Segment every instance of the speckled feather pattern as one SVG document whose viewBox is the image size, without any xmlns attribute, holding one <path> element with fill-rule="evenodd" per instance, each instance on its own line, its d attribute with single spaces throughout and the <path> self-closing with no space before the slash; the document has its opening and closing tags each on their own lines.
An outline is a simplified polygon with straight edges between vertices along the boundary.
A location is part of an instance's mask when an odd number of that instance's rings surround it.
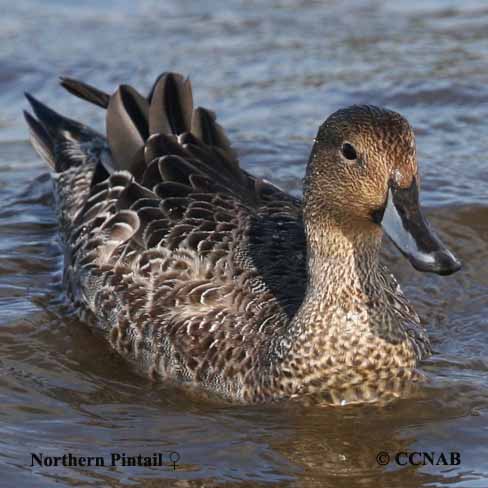
<svg viewBox="0 0 488 488">
<path fill-rule="evenodd" d="M 430 353 L 430 345 L 422 325 L 392 275 L 377 261 L 381 238 L 353 220 L 342 228 L 336 224 L 341 212 L 320 196 L 325 193 L 345 198 L 347 190 L 329 175 L 327 159 L 320 154 L 328 148 L 313 151 L 308 168 L 304 203 L 242 170 L 225 134 L 211 111 L 194 107 L 189 81 L 177 74 L 163 74 L 146 98 L 124 84 L 111 96 L 71 79 L 62 82 L 71 92 L 107 109 L 107 138 L 82 125 L 65 119 L 33 99 L 33 106 L 40 123 L 30 124 L 34 143 L 56 171 L 54 178 L 60 225 L 65 251 L 65 281 L 67 292 L 83 318 L 105 332 L 112 346 L 153 376 L 236 402 L 252 403 L 297 398 L 334 404 L 380 400 L 398 396 L 417 377 L 416 362 Z M 327 122 L 338 132 L 360 131 L 367 145 L 380 155 L 384 140 L 397 151 L 408 151 L 407 164 L 415 154 L 409 126 L 399 114 L 368 107 L 358 107 Z M 335 178 L 347 178 L 337 171 Z M 376 182 L 368 189 L 373 195 Z M 319 133 L 316 145 L 324 138 Z"/>
</svg>

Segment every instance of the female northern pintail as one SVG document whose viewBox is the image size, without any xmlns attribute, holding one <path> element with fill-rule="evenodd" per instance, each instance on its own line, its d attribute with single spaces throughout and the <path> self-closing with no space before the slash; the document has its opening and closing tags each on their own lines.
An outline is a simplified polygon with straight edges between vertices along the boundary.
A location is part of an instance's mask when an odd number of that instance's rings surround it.
<svg viewBox="0 0 488 488">
<path fill-rule="evenodd" d="M 215 114 L 203 108 L 194 109 L 190 81 L 174 73 L 160 75 L 146 98 L 128 85 L 121 85 L 112 96 L 76 80 L 62 78 L 62 85 L 74 94 L 106 109 L 106 137 L 79 123 L 61 116 L 27 94 L 37 119 L 26 113 L 34 147 L 53 168 L 59 220 L 65 248 L 65 282 L 68 294 L 83 317 L 103 330 L 116 350 L 134 360 L 153 376 L 193 387 L 233 401 L 248 403 L 303 397 L 335 404 L 369 401 L 395 396 L 417 378 L 416 364 L 431 352 L 427 334 L 393 276 L 378 262 L 383 230 L 417 269 L 447 275 L 460 269 L 460 263 L 431 231 L 420 210 L 414 136 L 408 122 L 396 112 L 372 106 L 354 106 L 334 112 L 319 129 L 306 170 L 303 202 L 241 169 L 222 127 L 216 123 Z"/>
</svg>

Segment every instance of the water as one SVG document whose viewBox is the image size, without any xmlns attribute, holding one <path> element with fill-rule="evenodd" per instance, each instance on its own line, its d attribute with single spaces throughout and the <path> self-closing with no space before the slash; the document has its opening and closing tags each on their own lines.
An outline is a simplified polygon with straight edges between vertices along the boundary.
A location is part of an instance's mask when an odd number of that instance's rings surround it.
<svg viewBox="0 0 488 488">
<path fill-rule="evenodd" d="M 390 2 L 378 0 L 313 2 L 185 1 L 18 1 L 14 3 L 1 0 L 0 39 L 0 454 L 0 486 L 159 486 L 175 486 L 410 487 L 488 487 L 488 246 L 488 180 L 486 122 L 488 115 L 488 7 L 484 1 L 428 1 Z M 466 265 L 463 271 L 449 278 L 418 274 L 389 247 L 386 257 L 427 325 L 437 353 L 422 366 L 429 379 L 416 396 L 383 407 L 351 407 L 338 409 L 216 406 L 185 396 L 139 376 L 97 336 L 71 316 L 63 300 L 60 269 L 61 261 L 47 170 L 29 146 L 21 109 L 26 107 L 21 92 L 29 91 L 68 115 L 103 128 L 103 112 L 68 96 L 56 84 L 57 75 L 76 76 L 111 92 L 117 83 L 128 82 L 146 91 L 158 72 L 169 69 L 191 75 L 197 103 L 215 109 L 239 152 L 243 166 L 298 194 L 304 167 L 318 124 L 339 106 L 364 102 L 385 105 L 406 115 L 415 128 L 422 171 L 423 202 L 435 226 Z M 168 459 L 165 467 L 31 467 L 31 452 L 57 455 L 110 456 L 111 451 L 131 455 L 177 452 L 179 456 L 176 472 Z M 380 451 L 394 453 L 408 450 L 461 453 L 458 466 L 379 466 L 375 458 Z"/>
</svg>

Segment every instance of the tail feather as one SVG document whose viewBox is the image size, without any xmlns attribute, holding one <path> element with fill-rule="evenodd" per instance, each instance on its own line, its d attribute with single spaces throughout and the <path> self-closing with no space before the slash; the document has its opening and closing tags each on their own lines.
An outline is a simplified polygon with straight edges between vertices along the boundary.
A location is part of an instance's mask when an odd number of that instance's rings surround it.
<svg viewBox="0 0 488 488">
<path fill-rule="evenodd" d="M 155 85 L 151 93 L 149 115 L 149 126 L 151 134 L 161 133 L 178 135 L 191 130 L 191 120 L 193 109 L 193 99 L 191 85 L 190 81 L 179 74 L 171 73 L 165 73 Z"/>
<path fill-rule="evenodd" d="M 77 122 L 61 115 L 38 100 L 28 93 L 25 93 L 25 96 L 29 102 L 36 116 L 46 130 L 52 137 L 56 137 L 60 129 L 68 130 L 76 132 L 79 132 L 83 126 Z"/>
<path fill-rule="evenodd" d="M 149 165 L 153 160 L 165 155 L 177 155 L 183 157 L 190 157 L 190 155 L 177 140 L 175 136 L 169 136 L 165 134 L 152 134 L 146 142 L 145 147 L 145 156 L 146 164 Z"/>
<path fill-rule="evenodd" d="M 31 114 L 24 110 L 24 117 L 29 127 L 31 144 L 39 155 L 54 169 L 56 165 L 55 160 L 54 148 L 52 140 L 48 133 L 42 124 L 34 118 Z"/>
<path fill-rule="evenodd" d="M 110 95 L 88 84 L 72 78 L 64 77 L 60 77 L 60 84 L 70 93 L 82 99 L 105 109 L 108 107 L 110 99 Z"/>
<path fill-rule="evenodd" d="M 49 163 L 57 172 L 61 172 L 73 166 L 78 166 L 86 162 L 95 155 L 98 155 L 106 167 L 110 168 L 110 157 L 101 158 L 102 153 L 107 151 L 105 138 L 86 126 L 61 115 L 41 102 L 27 92 L 25 95 L 30 104 L 37 119 L 30 114 L 26 112 L 25 117 L 30 130 L 32 143 L 39 155 Z"/>
<path fill-rule="evenodd" d="M 117 165 L 121 169 L 129 169 L 136 153 L 140 151 L 141 146 L 149 144 L 152 148 L 146 154 L 152 156 L 145 162 L 149 164 L 153 158 L 172 154 L 174 150 L 179 156 L 182 151 L 180 144 L 175 140 L 173 144 L 155 145 L 149 142 L 156 136 L 171 137 L 192 134 L 202 143 L 213 148 L 219 148 L 219 158 L 223 153 L 229 163 L 231 172 L 239 171 L 236 155 L 232 148 L 223 128 L 217 123 L 215 113 L 202 107 L 194 108 L 191 82 L 178 73 L 163 72 L 155 81 L 146 99 L 130 86 L 121 85 L 112 96 L 83 82 L 70 78 L 61 78 L 61 85 L 71 93 L 96 105 L 107 109 L 107 130 L 108 140 Z M 153 150 L 157 148 L 159 152 Z"/>
<path fill-rule="evenodd" d="M 122 84 L 110 99 L 108 106 L 106 119 L 107 135 L 109 145 L 116 163 L 119 168 L 128 170 L 137 154 L 141 151 L 148 136 L 148 115 L 149 107 L 146 99 L 130 86 Z"/>
<path fill-rule="evenodd" d="M 193 112 L 191 132 L 203 142 L 208 145 L 218 147 L 227 152 L 232 159 L 236 159 L 236 156 L 231 147 L 230 141 L 226 135 L 224 130 L 216 121 L 216 115 L 214 112 L 198 106 Z"/>
<path fill-rule="evenodd" d="M 254 198 L 252 183 L 247 173 L 240 168 L 238 160 L 224 130 L 217 122 L 215 113 L 202 107 L 194 108 L 191 82 L 180 74 L 168 72 L 159 76 L 146 98 L 129 85 L 122 85 L 111 95 L 82 82 L 69 78 L 61 78 L 61 85 L 71 93 L 89 102 L 106 109 L 106 138 L 79 123 L 64 117 L 47 107 L 30 95 L 26 95 L 38 120 L 27 114 L 26 119 L 31 130 L 33 144 L 41 156 L 59 172 L 88 160 L 97 161 L 104 167 L 96 169 L 94 180 L 98 181 L 117 170 L 128 170 L 137 181 L 152 188 L 161 181 L 161 176 L 151 163 L 161 158 L 178 157 L 174 166 L 183 165 L 182 161 L 191 162 L 193 170 L 226 188 Z M 171 180 L 176 173 L 161 175 L 164 181 Z M 185 184 L 189 184 L 189 175 L 185 176 Z"/>
<path fill-rule="evenodd" d="M 148 103 L 150 103 L 151 104 L 153 96 L 154 96 L 155 90 L 159 83 L 161 79 L 169 74 L 171 72 L 162 72 L 162 73 L 158 75 L 151 88 L 147 97 Z"/>
</svg>

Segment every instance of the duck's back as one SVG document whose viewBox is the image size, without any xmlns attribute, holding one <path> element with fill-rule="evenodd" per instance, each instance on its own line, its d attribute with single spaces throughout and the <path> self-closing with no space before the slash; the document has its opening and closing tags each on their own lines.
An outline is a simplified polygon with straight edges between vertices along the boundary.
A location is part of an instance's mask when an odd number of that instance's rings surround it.
<svg viewBox="0 0 488 488">
<path fill-rule="evenodd" d="M 305 290 L 305 244 L 300 202 L 263 180 L 254 177 L 242 170 L 223 130 L 216 122 L 213 112 L 200 108 L 194 109 L 190 83 L 178 74 L 163 74 L 157 81 L 148 97 L 143 97 L 130 87 L 122 86 L 111 96 L 74 80 L 64 80 L 63 84 L 72 92 L 107 109 L 107 137 L 61 116 L 29 97 L 38 121 L 27 114 L 35 148 L 55 169 L 55 188 L 65 249 L 65 281 L 69 295 L 79 310 L 89 314 L 107 332 L 114 347 L 121 352 L 131 356 L 156 375 L 201 385 L 233 399 L 249 399 L 252 385 L 256 385 L 261 364 L 270 362 L 267 346 L 277 340 L 302 301 Z"/>
</svg>

